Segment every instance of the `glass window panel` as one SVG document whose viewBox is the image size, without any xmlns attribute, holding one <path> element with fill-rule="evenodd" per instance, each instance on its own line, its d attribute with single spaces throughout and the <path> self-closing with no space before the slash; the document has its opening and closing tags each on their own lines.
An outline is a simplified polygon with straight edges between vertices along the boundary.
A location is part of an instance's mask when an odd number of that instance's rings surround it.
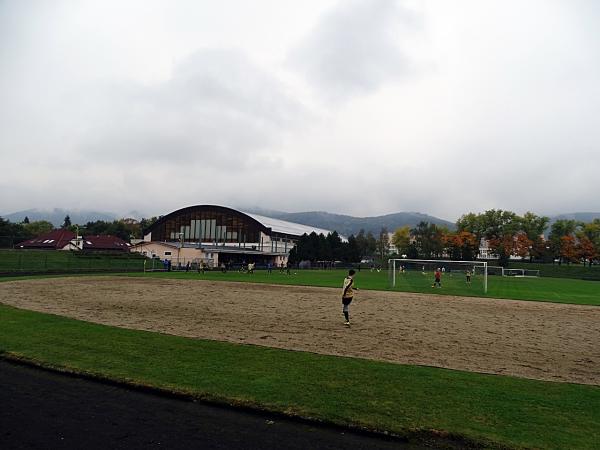
<svg viewBox="0 0 600 450">
<path fill-rule="evenodd" d="M 196 236 L 196 220 L 194 219 L 192 219 L 190 223 L 190 228 L 189 237 L 190 239 L 194 239 Z"/>
<path fill-rule="evenodd" d="M 212 219 L 211 221 L 210 219 L 210 236 L 209 234 L 210 239 L 214 241 L 216 238 L 216 219 Z"/>
</svg>

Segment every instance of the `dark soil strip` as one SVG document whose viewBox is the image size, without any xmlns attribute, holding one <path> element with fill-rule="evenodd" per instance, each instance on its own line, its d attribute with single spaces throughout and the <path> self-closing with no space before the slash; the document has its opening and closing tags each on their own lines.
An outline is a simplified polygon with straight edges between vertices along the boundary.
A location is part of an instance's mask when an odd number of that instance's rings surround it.
<svg viewBox="0 0 600 450">
<path fill-rule="evenodd" d="M 346 449 L 395 449 L 440 448 L 452 443 L 433 440 L 415 444 L 356 433 L 342 429 L 298 422 L 281 417 L 243 411 L 169 397 L 61 374 L 0 360 L 0 448 L 7 449 L 35 448 L 138 449 L 156 448 L 183 449 L 195 448 L 218 449 L 305 449 L 309 448 Z"/>
</svg>

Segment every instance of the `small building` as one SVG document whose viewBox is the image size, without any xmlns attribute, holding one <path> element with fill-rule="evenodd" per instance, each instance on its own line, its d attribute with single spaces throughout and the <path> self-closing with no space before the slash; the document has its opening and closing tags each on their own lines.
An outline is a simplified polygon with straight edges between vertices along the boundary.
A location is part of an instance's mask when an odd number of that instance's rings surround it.
<svg viewBox="0 0 600 450">
<path fill-rule="evenodd" d="M 68 246 L 62 249 L 65 250 L 71 250 L 96 251 L 119 252 L 129 252 L 132 245 L 116 236 L 108 235 L 89 235 L 87 236 L 78 236 L 70 241 Z"/>
<path fill-rule="evenodd" d="M 99 251 L 120 252 L 129 252 L 131 245 L 118 237 L 109 235 L 105 235 L 77 236 L 74 232 L 64 229 L 55 229 L 55 230 L 32 239 L 17 244 L 16 249 L 45 250 Z"/>
<path fill-rule="evenodd" d="M 56 229 L 49 232 L 29 240 L 24 241 L 16 245 L 16 249 L 46 250 L 62 250 L 69 245 L 72 240 L 76 238 L 76 234 L 73 232 L 66 229 Z"/>
</svg>

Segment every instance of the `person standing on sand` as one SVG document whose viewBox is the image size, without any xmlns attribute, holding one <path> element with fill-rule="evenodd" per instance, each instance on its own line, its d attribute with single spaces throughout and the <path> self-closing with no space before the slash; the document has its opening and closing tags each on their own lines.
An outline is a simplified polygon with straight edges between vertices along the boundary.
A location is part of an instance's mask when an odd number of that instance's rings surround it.
<svg viewBox="0 0 600 450">
<path fill-rule="evenodd" d="M 343 284 L 342 302 L 343 306 L 343 312 L 345 319 L 345 325 L 350 327 L 349 312 L 349 306 L 353 299 L 354 294 L 354 290 L 359 290 L 354 287 L 354 280 L 355 270 L 350 269 L 347 276 L 345 278 Z"/>
</svg>

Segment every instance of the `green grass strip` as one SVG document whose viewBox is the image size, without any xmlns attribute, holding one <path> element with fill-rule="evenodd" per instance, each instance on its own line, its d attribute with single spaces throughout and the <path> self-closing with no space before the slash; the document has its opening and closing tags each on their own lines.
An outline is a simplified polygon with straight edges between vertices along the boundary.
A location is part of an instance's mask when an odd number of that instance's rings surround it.
<svg viewBox="0 0 600 450">
<path fill-rule="evenodd" d="M 439 430 L 477 441 L 490 441 L 514 447 L 557 448 L 598 448 L 600 437 L 600 387 L 535 381 L 510 377 L 486 375 L 427 367 L 409 366 L 243 345 L 192 339 L 105 326 L 0 305 L 0 353 L 16 355 L 51 366 L 182 392 L 208 399 L 255 406 L 274 411 L 405 434 L 421 430 Z"/>
<path fill-rule="evenodd" d="M 0 249 L 0 272 L 13 272 L 17 274 L 21 272 L 31 272 L 76 271 L 110 270 L 117 271 L 138 271 L 143 270 L 145 258 L 141 254 L 125 252 L 120 254 L 97 252 L 77 252 L 57 250 L 26 250 Z"/>
<path fill-rule="evenodd" d="M 484 295 L 482 282 L 476 276 L 471 286 L 466 284 L 465 277 L 460 274 L 444 275 L 442 289 L 432 289 L 431 285 L 433 281 L 432 275 L 423 275 L 418 271 L 397 276 L 397 291 L 412 292 L 442 295 L 473 296 L 587 305 L 600 306 L 600 282 L 565 278 L 532 278 L 489 276 L 488 293 Z M 224 274 L 219 271 L 208 271 L 203 274 L 192 272 L 152 272 L 127 274 L 127 276 L 142 276 L 175 279 L 201 279 L 219 281 L 235 281 L 292 285 L 303 285 L 340 288 L 347 270 L 300 270 L 290 275 L 282 274 L 276 271 L 269 275 L 266 271 L 258 271 L 252 275 L 236 272 L 229 272 Z M 374 290 L 390 290 L 387 271 L 380 272 L 364 270 L 356 274 L 355 283 L 359 288 Z"/>
</svg>

